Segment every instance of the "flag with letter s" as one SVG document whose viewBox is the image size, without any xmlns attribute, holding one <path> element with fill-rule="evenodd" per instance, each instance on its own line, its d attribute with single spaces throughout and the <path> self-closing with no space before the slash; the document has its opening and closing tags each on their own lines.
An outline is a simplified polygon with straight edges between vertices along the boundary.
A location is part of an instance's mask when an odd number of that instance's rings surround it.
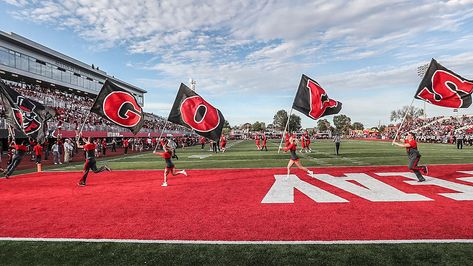
<svg viewBox="0 0 473 266">
<path fill-rule="evenodd" d="M 435 105 L 452 108 L 467 108 L 472 104 L 473 80 L 468 80 L 439 64 L 435 59 L 432 59 L 427 71 L 422 80 L 415 95 L 415 99 L 419 99 Z"/>
</svg>

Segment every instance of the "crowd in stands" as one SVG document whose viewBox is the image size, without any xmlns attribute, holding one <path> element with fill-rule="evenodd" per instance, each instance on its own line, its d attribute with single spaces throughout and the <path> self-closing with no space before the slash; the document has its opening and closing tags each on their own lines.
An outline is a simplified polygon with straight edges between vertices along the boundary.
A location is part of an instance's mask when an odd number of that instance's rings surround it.
<svg viewBox="0 0 473 266">
<path fill-rule="evenodd" d="M 473 142 L 473 115 L 463 115 L 461 116 L 440 116 L 428 118 L 418 118 L 413 121 L 404 123 L 400 131 L 402 134 L 408 132 L 414 132 L 418 141 L 422 142 L 437 143 L 453 143 L 458 136 L 461 135 L 467 144 Z M 397 127 L 391 127 L 380 134 L 381 138 L 386 139 L 393 139 L 397 132 Z"/>
<path fill-rule="evenodd" d="M 51 130 L 59 129 L 66 130 L 78 130 L 84 122 L 84 131 L 98 131 L 119 132 L 124 130 L 109 121 L 93 113 L 89 113 L 95 99 L 88 96 L 75 94 L 67 91 L 63 91 L 53 88 L 45 88 L 38 85 L 28 85 L 24 84 L 7 82 L 8 85 L 22 95 L 50 107 L 54 108 L 57 115 L 47 123 Z M 150 113 L 145 113 L 145 120 L 142 131 L 145 132 L 161 131 L 166 126 L 165 131 L 189 132 L 187 128 L 171 123 L 166 123 L 166 119 L 160 116 Z"/>
</svg>

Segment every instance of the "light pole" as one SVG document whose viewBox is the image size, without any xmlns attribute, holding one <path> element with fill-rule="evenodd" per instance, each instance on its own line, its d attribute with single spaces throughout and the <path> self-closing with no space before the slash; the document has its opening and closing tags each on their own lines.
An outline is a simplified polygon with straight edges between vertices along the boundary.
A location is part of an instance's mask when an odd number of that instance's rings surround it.
<svg viewBox="0 0 473 266">
<path fill-rule="evenodd" d="M 191 88 L 194 92 L 195 91 L 196 81 L 194 79 L 190 78 L 189 79 L 189 83 L 191 84 Z"/>
</svg>

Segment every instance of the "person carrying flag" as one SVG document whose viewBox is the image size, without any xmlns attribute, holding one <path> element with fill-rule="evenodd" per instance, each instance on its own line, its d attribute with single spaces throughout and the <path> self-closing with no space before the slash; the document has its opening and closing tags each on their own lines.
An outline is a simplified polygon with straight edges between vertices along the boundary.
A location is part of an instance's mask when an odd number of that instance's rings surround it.
<svg viewBox="0 0 473 266">
<path fill-rule="evenodd" d="M 19 165 L 27 151 L 28 150 L 26 146 L 27 141 L 25 140 L 20 143 L 21 144 L 16 144 L 15 140 L 13 140 L 12 143 L 13 149 L 15 150 L 15 154 L 13 155 L 11 163 L 8 165 L 7 169 L 3 172 L 5 176 L 3 177 L 7 179 L 13 174 L 13 173 L 18 165 Z"/>
<path fill-rule="evenodd" d="M 181 174 L 187 176 L 187 171 L 183 170 L 178 171 L 173 163 L 171 159 L 172 157 L 172 147 L 168 145 L 163 146 L 164 152 L 154 152 L 154 154 L 160 155 L 165 161 L 166 165 L 164 171 L 164 180 L 162 186 L 168 186 L 167 181 L 167 177 L 170 173 L 174 176 Z"/>
<path fill-rule="evenodd" d="M 300 160 L 296 153 L 297 147 L 297 139 L 298 138 L 292 137 L 288 140 L 290 144 L 286 147 L 283 148 L 285 152 L 290 151 L 290 158 L 289 162 L 287 166 L 287 176 L 288 174 L 289 176 L 291 167 L 295 164 L 300 169 L 306 171 L 309 175 L 313 175 L 313 171 L 309 170 L 303 166 L 300 162 Z"/>
<path fill-rule="evenodd" d="M 99 173 L 105 171 L 109 171 L 110 173 L 111 169 L 106 165 L 104 165 L 99 168 L 96 167 L 95 152 L 96 146 L 94 142 L 93 138 L 89 137 L 88 139 L 84 140 L 85 144 L 81 145 L 79 142 L 79 138 L 77 138 L 77 143 L 76 141 L 77 147 L 78 149 L 83 148 L 85 153 L 85 159 L 86 159 L 83 170 L 83 175 L 78 184 L 80 186 L 86 186 L 86 181 L 89 171 L 91 170 L 95 173 Z"/>
<path fill-rule="evenodd" d="M 397 146 L 406 148 L 407 154 L 409 159 L 408 168 L 413 171 L 418 179 L 419 183 L 425 181 L 425 179 L 420 172 L 421 169 L 426 175 L 428 173 L 428 169 L 427 166 L 418 166 L 418 163 L 421 157 L 421 155 L 418 150 L 417 147 L 417 142 L 416 142 L 414 133 L 410 132 L 409 132 L 406 139 L 405 138 L 404 143 L 398 142 L 393 142 L 393 144 L 397 145 Z"/>
</svg>

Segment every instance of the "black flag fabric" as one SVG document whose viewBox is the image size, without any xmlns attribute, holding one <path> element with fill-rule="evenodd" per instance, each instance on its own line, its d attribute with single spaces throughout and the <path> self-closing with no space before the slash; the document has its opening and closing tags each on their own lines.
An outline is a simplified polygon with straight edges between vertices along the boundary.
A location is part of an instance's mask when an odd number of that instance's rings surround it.
<svg viewBox="0 0 473 266">
<path fill-rule="evenodd" d="M 11 88 L 7 85 L 0 81 L 0 86 L 1 88 L 0 93 L 2 101 L 2 105 L 4 105 L 6 118 L 9 125 L 40 143 L 44 141 L 47 134 L 47 121 L 57 114 L 52 108 L 44 106 L 44 105 L 36 101 L 26 98 Z"/>
<path fill-rule="evenodd" d="M 132 131 L 135 135 L 139 132 L 143 125 L 145 116 L 141 107 L 136 100 L 136 99 L 131 93 L 126 90 L 121 88 L 107 79 L 104 84 L 92 107 L 91 112 L 95 113 L 119 126 L 126 128 Z"/>
<path fill-rule="evenodd" d="M 292 108 L 298 111 L 315 120 L 321 117 L 328 115 L 336 114 L 340 112 L 342 107 L 342 103 L 329 98 L 325 90 L 314 80 L 303 74 L 294 100 Z"/>
<path fill-rule="evenodd" d="M 194 91 L 189 88 L 185 84 L 181 83 L 179 90 L 168 118 L 168 121 L 185 126 L 194 130 L 198 134 L 204 137 L 217 141 L 220 139 L 221 134 L 225 120 L 221 112 L 206 101 Z"/>
<path fill-rule="evenodd" d="M 428 69 L 416 92 L 415 98 L 422 100 L 435 105 L 452 108 L 467 108 L 472 104 L 473 81 L 464 78 L 439 64 L 435 59 L 432 59 Z"/>
</svg>

